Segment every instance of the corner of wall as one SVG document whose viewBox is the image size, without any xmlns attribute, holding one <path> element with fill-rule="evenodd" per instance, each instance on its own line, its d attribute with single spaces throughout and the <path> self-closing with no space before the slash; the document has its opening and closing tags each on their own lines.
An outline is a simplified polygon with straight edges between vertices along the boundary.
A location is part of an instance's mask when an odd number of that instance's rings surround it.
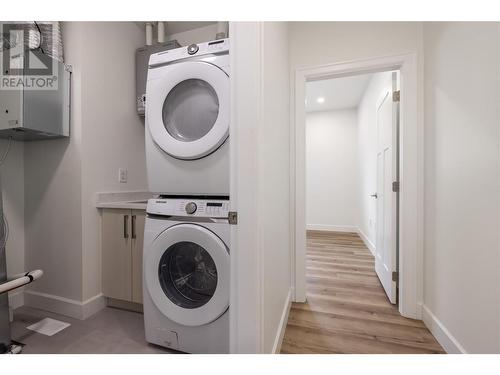
<svg viewBox="0 0 500 375">
<path fill-rule="evenodd" d="M 369 238 L 362 230 L 362 229 L 358 227 L 357 230 L 357 232 L 360 237 L 363 241 L 366 246 L 370 251 L 373 256 L 375 256 L 375 245 Z"/>
</svg>

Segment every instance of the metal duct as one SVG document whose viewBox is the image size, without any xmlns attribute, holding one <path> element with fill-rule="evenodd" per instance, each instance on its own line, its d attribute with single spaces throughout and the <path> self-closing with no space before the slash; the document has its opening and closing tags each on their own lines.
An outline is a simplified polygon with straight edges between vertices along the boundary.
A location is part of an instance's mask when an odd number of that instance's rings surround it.
<svg viewBox="0 0 500 375">
<path fill-rule="evenodd" d="M 151 45 L 153 44 L 153 26 L 151 22 L 147 22 L 146 25 L 146 45 L 150 46 Z"/>
<path fill-rule="evenodd" d="M 64 62 L 61 27 L 60 22 L 54 21 L 28 21 L 26 22 L 1 22 L 4 24 L 12 23 L 13 24 L 19 24 L 20 28 L 24 30 L 24 45 L 30 49 L 40 49 L 44 53 L 61 62 Z M 12 35 L 4 35 L 2 34 L 0 50 L 4 50 L 15 47 L 22 42 L 19 40 L 12 40 Z"/>
<path fill-rule="evenodd" d="M 42 21 L 43 22 L 37 21 L 33 23 L 36 28 L 35 34 L 29 33 L 28 35 L 30 39 L 30 48 L 32 43 L 35 47 L 37 40 L 37 36 L 40 36 L 39 43 L 39 47 L 44 53 L 61 62 L 64 62 L 63 49 L 62 35 L 60 23 L 56 21 L 52 22 Z"/>
<path fill-rule="evenodd" d="M 158 24 L 157 33 L 157 37 L 158 43 L 162 43 L 165 42 L 165 26 L 164 22 L 159 21 Z"/>
</svg>

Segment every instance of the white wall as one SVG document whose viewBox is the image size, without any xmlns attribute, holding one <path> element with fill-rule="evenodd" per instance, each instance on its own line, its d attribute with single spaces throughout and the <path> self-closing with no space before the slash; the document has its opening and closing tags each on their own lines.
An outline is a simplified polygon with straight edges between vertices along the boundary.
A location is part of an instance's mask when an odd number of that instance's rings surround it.
<svg viewBox="0 0 500 375">
<path fill-rule="evenodd" d="M 289 306 L 290 270 L 289 159 L 289 91 L 288 32 L 286 23 L 269 23 L 245 22 L 231 24 L 231 76 L 232 92 L 231 155 L 231 208 L 238 211 L 238 225 L 232 228 L 231 274 L 232 278 L 230 319 L 231 323 L 231 352 L 244 353 L 269 352 L 278 349 Z"/>
<path fill-rule="evenodd" d="M 71 138 L 25 143 L 24 148 L 25 167 L 24 171 L 25 185 L 25 260 L 27 269 L 42 269 L 45 275 L 27 289 L 80 301 L 82 296 L 82 261 L 81 242 L 82 238 L 81 225 L 82 221 L 81 210 L 81 130 L 79 122 L 73 117 L 71 123 Z M 73 95 L 73 102 L 77 106 L 78 84 L 74 80 Z M 28 297 L 25 302 L 30 303 Z"/>
<path fill-rule="evenodd" d="M 24 271 L 24 169 L 24 158 L 23 151 L 25 145 L 21 142 L 12 141 L 9 153 L 0 169 L 0 178 L 1 182 L 4 214 L 8 220 L 9 236 L 6 245 L 7 266 L 8 275 L 11 276 Z M 0 152 L 2 155 L 8 146 L 8 140 L 1 139 L 0 142 Z"/>
<path fill-rule="evenodd" d="M 425 270 L 424 317 L 436 327 L 438 320 L 450 335 L 441 341 L 452 351 L 463 350 L 472 353 L 500 353 L 499 310 L 500 287 L 499 272 L 499 187 L 500 170 L 499 147 L 499 86 L 499 27 L 497 23 L 431 23 L 424 26 L 425 44 Z"/>
<path fill-rule="evenodd" d="M 499 328 L 500 324 L 499 300 L 500 292 L 498 243 L 499 217 L 499 163 L 498 104 L 499 46 L 498 25 L 494 23 L 472 24 L 439 23 L 435 24 L 410 23 L 292 23 L 290 27 L 290 59 L 293 79 L 294 68 L 417 51 L 419 68 L 418 97 L 419 116 L 423 115 L 423 52 L 425 30 L 425 174 L 421 182 L 425 181 L 425 227 L 418 230 L 425 233 L 425 267 L 424 316 L 426 322 L 449 351 L 462 350 L 473 352 L 500 352 Z M 424 185 L 418 186 L 419 194 L 424 195 Z M 420 132 L 417 142 L 421 142 L 424 133 Z"/>
<path fill-rule="evenodd" d="M 167 35 L 166 40 L 176 40 L 183 46 L 187 46 L 194 43 L 199 43 L 211 41 L 215 39 L 217 32 L 217 24 L 211 24 L 209 25 L 182 32 L 174 33 Z M 167 31 L 168 29 L 168 22 L 167 24 Z"/>
<path fill-rule="evenodd" d="M 9 236 L 6 245 L 6 260 L 8 277 L 25 271 L 25 252 L 24 229 L 24 144 L 21 142 L 12 141 L 10 151 L 4 163 L 0 168 L 0 177 L 2 192 L 4 214 L 7 218 L 9 229 Z M 16 307 L 23 302 L 22 294 L 17 291 L 10 294 L 12 298 L 10 300 L 11 306 Z M 2 139 L 0 142 L 0 154 L 3 154 L 9 142 Z"/>
<path fill-rule="evenodd" d="M 263 26 L 262 87 L 263 91 L 262 122 L 259 129 L 259 200 L 260 238 L 263 257 L 264 277 L 264 325 L 263 352 L 268 353 L 275 349 L 281 334 L 283 313 L 288 311 L 290 284 L 290 248 L 289 203 L 290 178 L 289 169 L 289 133 L 289 88 L 288 29 L 286 23 L 266 22 Z"/>
<path fill-rule="evenodd" d="M 144 43 L 144 31 L 133 22 L 68 22 L 63 24 L 63 34 L 66 62 L 73 66 L 72 93 L 71 134 L 70 139 L 25 143 L 26 255 L 27 268 L 43 268 L 45 275 L 29 288 L 34 291 L 51 295 L 52 300 L 64 298 L 75 304 L 97 295 L 101 292 L 100 273 L 99 225 L 98 211 L 95 207 L 95 193 L 101 191 L 146 190 L 144 139 L 144 127 L 135 110 L 135 49 Z M 128 184 L 118 184 L 118 167 L 128 168 Z"/>
<path fill-rule="evenodd" d="M 260 248 L 257 234 L 258 216 L 257 197 L 259 184 L 256 178 L 258 171 L 257 155 L 258 139 L 256 128 L 260 120 L 260 101 L 255 100 L 261 93 L 261 59 L 261 26 L 258 22 L 246 23 L 230 22 L 231 41 L 230 50 L 231 71 L 230 76 L 231 89 L 230 156 L 230 201 L 231 209 L 238 212 L 238 225 L 231 226 L 231 278 L 229 319 L 230 323 L 230 353 L 255 353 L 261 351 L 261 325 L 262 318 L 261 309 L 262 269 L 257 252 Z"/>
<path fill-rule="evenodd" d="M 420 124 L 422 109 L 423 69 L 423 34 L 422 23 L 416 22 L 293 22 L 289 24 L 290 30 L 290 79 L 294 82 L 297 69 L 308 67 L 315 67 L 327 64 L 344 63 L 349 61 L 409 53 L 416 53 L 418 71 L 417 94 L 417 108 L 418 116 L 416 120 Z M 305 204 L 304 199 L 298 199 L 293 208 L 293 212 L 298 214 L 292 219 L 295 224 L 301 227 L 305 227 Z M 293 247 L 305 248 L 306 241 L 305 232 L 295 233 Z M 304 258 L 299 251 L 294 267 L 299 275 L 305 269 Z M 306 295 L 302 288 L 306 284 L 301 282 L 302 278 L 298 276 L 296 295 L 300 298 Z M 298 186 L 297 192 L 293 186 L 292 195 L 301 197 L 302 191 L 302 186 Z M 298 170 L 303 170 L 305 161 L 297 160 Z M 301 139 L 295 139 L 290 140 L 297 145 L 300 145 Z M 423 138 L 421 132 L 417 138 L 417 143 L 422 142 Z M 293 84 L 290 91 L 293 99 L 295 87 Z M 422 212 L 417 211 L 418 219 L 422 217 Z M 419 192 L 423 195 L 423 190 L 418 186 Z M 304 177 L 293 175 L 293 179 Z M 294 128 L 294 116 L 291 121 Z M 421 246 L 418 242 L 415 246 Z M 419 171 L 422 166 L 418 165 Z"/>
<path fill-rule="evenodd" d="M 358 134 L 357 113 L 356 109 L 310 112 L 306 116 L 306 223 L 308 229 L 325 230 L 341 230 L 356 231 L 358 226 L 359 178 L 358 151 Z"/>
<path fill-rule="evenodd" d="M 358 134 L 359 188 L 358 192 L 359 210 L 358 227 L 368 241 L 374 246 L 376 239 L 376 200 L 369 195 L 377 193 L 377 164 L 376 160 L 377 148 L 377 105 L 383 95 L 388 91 L 392 91 L 392 77 L 391 72 L 381 72 L 373 75 L 358 107 Z"/>
<path fill-rule="evenodd" d="M 135 50 L 143 45 L 145 36 L 144 31 L 133 22 L 89 22 L 75 26 L 83 29 L 81 44 L 73 47 L 93 53 L 82 53 L 82 60 L 74 63 L 80 63 L 83 69 L 81 86 L 82 94 L 81 113 L 74 111 L 74 116 L 80 116 L 82 123 L 82 213 L 82 223 L 83 301 L 95 296 L 101 292 L 99 212 L 95 206 L 95 192 L 112 191 L 148 191 L 147 183 L 144 138 L 144 121 L 137 115 L 135 101 Z M 128 182 L 123 184 L 118 181 L 118 168 L 126 168 L 128 172 Z"/>
<path fill-rule="evenodd" d="M 292 72 L 295 68 L 305 66 L 313 66 L 395 54 L 410 52 L 422 52 L 422 23 L 416 22 L 290 22 L 290 60 Z"/>
</svg>

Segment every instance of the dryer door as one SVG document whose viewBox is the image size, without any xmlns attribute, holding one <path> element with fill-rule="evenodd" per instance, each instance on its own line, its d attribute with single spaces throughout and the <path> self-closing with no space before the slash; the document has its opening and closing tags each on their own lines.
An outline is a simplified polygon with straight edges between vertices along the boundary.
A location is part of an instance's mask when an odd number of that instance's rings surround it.
<svg viewBox="0 0 500 375">
<path fill-rule="evenodd" d="M 209 323 L 217 319 L 229 308 L 229 251 L 221 239 L 211 231 L 199 225 L 191 224 L 178 224 L 167 229 L 159 235 L 145 254 L 144 271 L 146 286 L 151 297 L 158 309 L 167 317 L 177 323 L 189 326 L 197 326 Z"/>
<path fill-rule="evenodd" d="M 172 156 L 179 159 L 198 159 L 206 156 L 213 152 L 225 142 L 229 132 L 229 119 L 230 113 L 229 102 L 230 88 L 228 75 L 221 69 L 214 65 L 203 61 L 197 61 L 172 64 L 158 69 L 164 69 L 165 73 L 159 78 L 148 81 L 147 88 L 146 120 L 153 139 L 162 150 Z"/>
</svg>

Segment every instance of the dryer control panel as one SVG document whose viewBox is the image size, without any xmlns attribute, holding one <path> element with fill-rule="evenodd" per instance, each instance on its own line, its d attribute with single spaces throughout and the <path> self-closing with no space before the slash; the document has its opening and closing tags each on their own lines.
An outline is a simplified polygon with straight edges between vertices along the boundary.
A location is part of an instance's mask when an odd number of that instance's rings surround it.
<svg viewBox="0 0 500 375">
<path fill-rule="evenodd" d="M 157 198 L 155 199 L 148 199 L 147 210 L 147 214 L 166 216 L 191 217 L 224 218 L 228 218 L 229 208 L 229 200 L 220 199 L 207 199 L 185 198 Z"/>
<path fill-rule="evenodd" d="M 177 48 L 164 51 L 153 54 L 151 54 L 149 61 L 149 68 L 154 67 L 175 61 L 182 60 L 188 58 L 208 55 L 229 54 L 229 39 L 220 39 L 212 41 L 198 44 L 192 44 L 186 47 Z"/>
</svg>

